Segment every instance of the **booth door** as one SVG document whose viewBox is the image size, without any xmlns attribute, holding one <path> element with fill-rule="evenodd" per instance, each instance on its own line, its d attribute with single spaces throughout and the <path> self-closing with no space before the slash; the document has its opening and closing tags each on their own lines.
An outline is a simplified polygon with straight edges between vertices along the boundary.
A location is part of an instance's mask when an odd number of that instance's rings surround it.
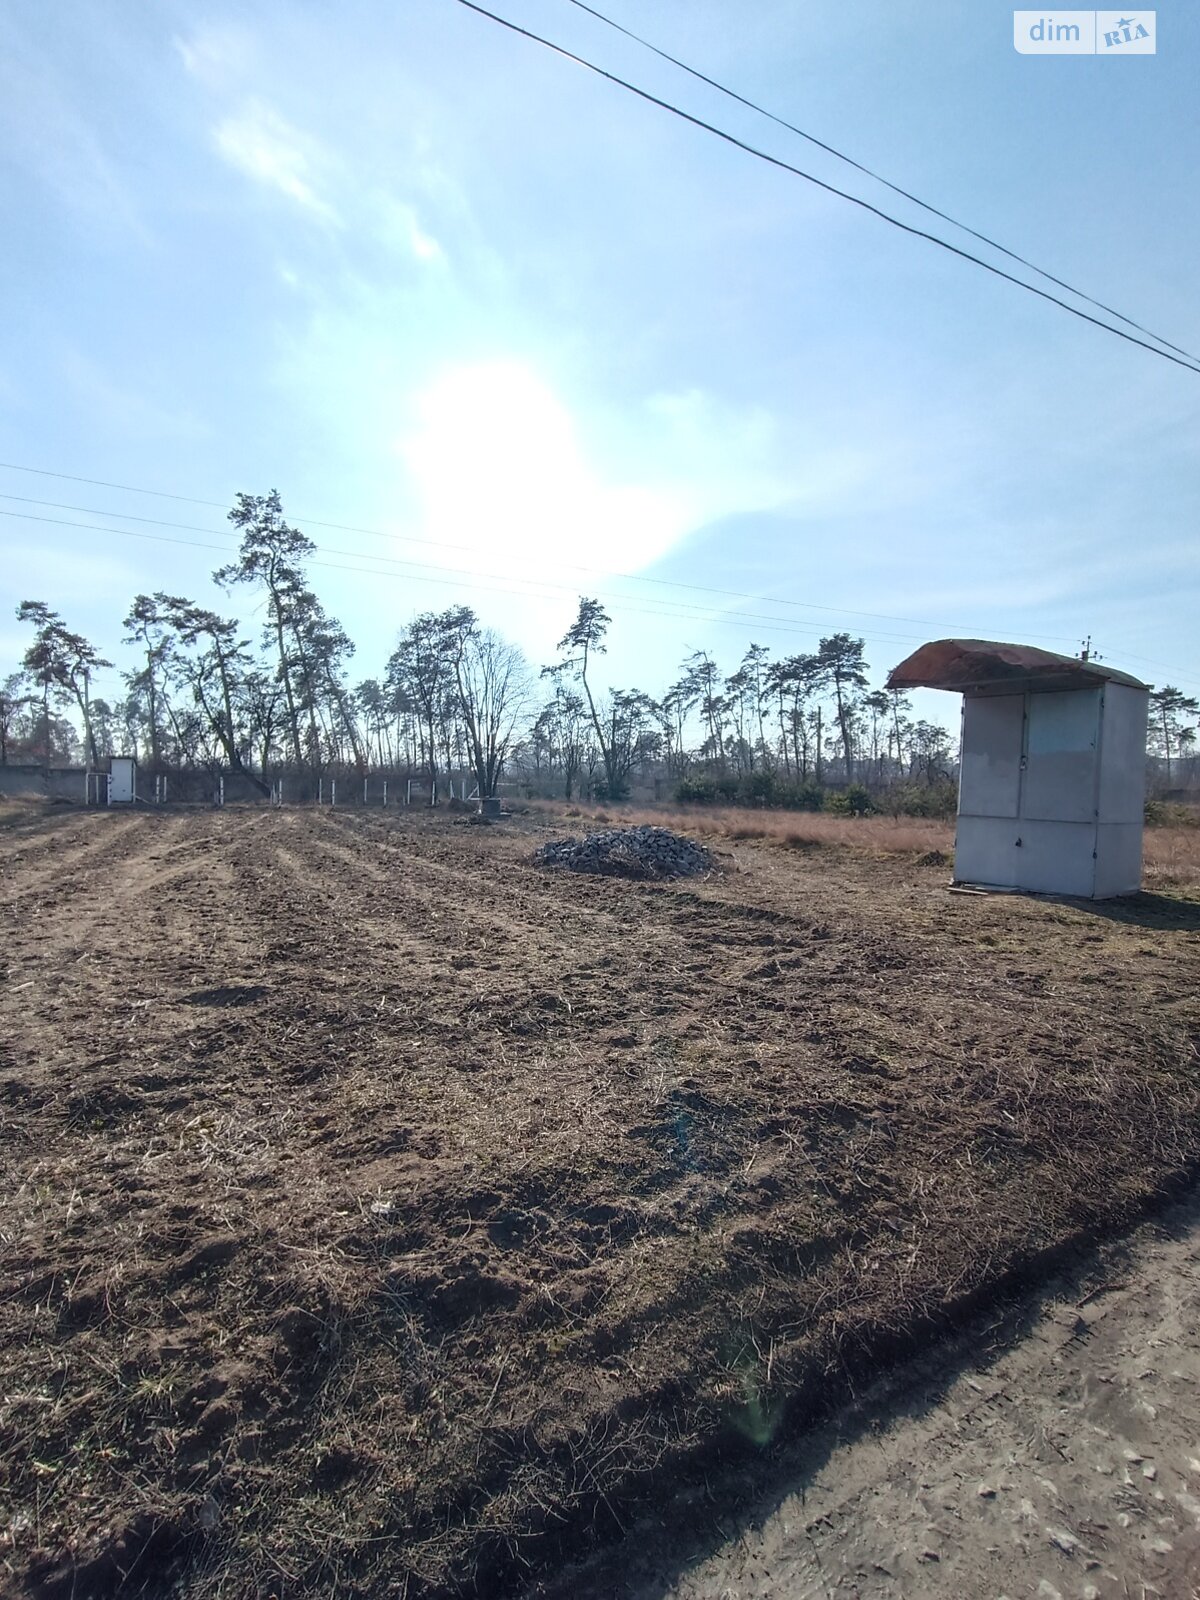
<svg viewBox="0 0 1200 1600">
<path fill-rule="evenodd" d="M 1024 731 L 1024 694 L 988 696 L 967 696 L 964 701 L 959 803 L 959 815 L 995 818 L 1015 818 L 1019 815 Z"/>
<path fill-rule="evenodd" d="M 134 799 L 134 774 L 135 764 L 133 760 L 128 758 L 113 758 L 111 765 L 111 779 L 110 802 L 114 804 L 131 804 Z"/>
<path fill-rule="evenodd" d="M 1017 882 L 1019 851 L 1018 840 L 1024 731 L 1024 693 L 989 696 L 968 696 L 964 699 L 959 801 L 955 851 L 955 876 L 959 881 L 1013 888 Z"/>
<path fill-rule="evenodd" d="M 1021 812 L 1025 819 L 1061 823 L 1094 823 L 1097 815 L 1098 789 L 1097 747 L 1099 735 L 1100 695 L 1095 689 L 1031 694 L 1030 698 L 1026 769 Z"/>
</svg>

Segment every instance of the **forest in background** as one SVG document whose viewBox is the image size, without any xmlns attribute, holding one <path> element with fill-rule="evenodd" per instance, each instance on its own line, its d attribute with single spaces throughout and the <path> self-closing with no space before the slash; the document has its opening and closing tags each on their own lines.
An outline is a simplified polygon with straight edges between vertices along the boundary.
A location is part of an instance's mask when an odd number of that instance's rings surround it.
<svg viewBox="0 0 1200 1600">
<path fill-rule="evenodd" d="M 256 641 L 238 620 L 165 591 L 136 595 L 122 623 L 138 663 L 121 674 L 126 693 L 114 700 L 91 696 L 90 679 L 112 663 L 43 600 L 23 600 L 16 615 L 31 631 L 21 665 L 0 683 L 0 762 L 99 766 L 112 753 L 132 754 L 149 773 L 196 769 L 243 774 L 266 795 L 275 777 L 405 772 L 426 778 L 432 799 L 447 792 L 450 774 L 470 772 L 480 795 L 493 795 L 502 781 L 520 783 L 530 794 L 619 801 L 646 784 L 680 801 L 939 813 L 954 809 L 955 743 L 945 727 L 914 716 L 908 696 L 871 685 L 864 640 L 840 631 L 821 639 L 815 651 L 780 657 L 752 642 L 730 675 L 706 649 L 689 655 L 673 684 L 658 689 L 598 687 L 597 659 L 606 654 L 609 616 L 598 599 L 583 597 L 551 663 L 538 666 L 466 606 L 418 614 L 403 628 L 381 674 L 353 682 L 354 643 L 312 588 L 308 568 L 317 546 L 285 519 L 278 491 L 239 495 L 228 518 L 242 536 L 238 557 L 212 574 L 220 591 L 249 591 L 263 607 L 264 623 Z M 1151 691 L 1151 776 L 1162 790 L 1195 784 L 1198 702 L 1170 685 Z"/>
</svg>

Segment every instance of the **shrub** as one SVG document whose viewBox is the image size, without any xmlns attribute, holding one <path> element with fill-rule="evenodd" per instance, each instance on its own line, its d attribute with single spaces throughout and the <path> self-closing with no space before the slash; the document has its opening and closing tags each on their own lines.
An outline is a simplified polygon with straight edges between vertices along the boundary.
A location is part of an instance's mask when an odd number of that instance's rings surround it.
<svg viewBox="0 0 1200 1600">
<path fill-rule="evenodd" d="M 877 809 L 885 811 L 894 817 L 905 816 L 936 818 L 949 818 L 955 815 L 957 808 L 957 786 L 953 780 L 944 779 L 930 784 L 908 782 L 895 785 L 877 798 Z"/>
<path fill-rule="evenodd" d="M 715 779 L 707 777 L 683 777 L 677 784 L 674 797 L 677 802 L 685 804 L 715 804 L 719 798 Z"/>
<path fill-rule="evenodd" d="M 1179 802 L 1174 802 L 1151 797 L 1144 802 L 1144 820 L 1147 825 L 1159 827 L 1200 827 L 1200 810 L 1197 806 Z"/>
<path fill-rule="evenodd" d="M 870 815 L 875 809 L 870 793 L 862 783 L 855 783 L 850 785 L 843 791 L 832 794 L 826 799 L 826 809 L 835 815 L 862 816 Z"/>
<path fill-rule="evenodd" d="M 773 772 L 763 770 L 738 776 L 706 774 L 681 779 L 676 788 L 674 798 L 680 804 L 723 805 L 810 811 L 823 810 L 825 798 L 824 791 L 813 782 L 792 780 Z"/>
</svg>

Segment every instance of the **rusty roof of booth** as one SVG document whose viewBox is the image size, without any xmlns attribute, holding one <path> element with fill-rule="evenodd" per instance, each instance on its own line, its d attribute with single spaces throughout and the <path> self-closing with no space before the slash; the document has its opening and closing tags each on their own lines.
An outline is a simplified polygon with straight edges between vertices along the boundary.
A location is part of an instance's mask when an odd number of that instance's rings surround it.
<svg viewBox="0 0 1200 1600">
<path fill-rule="evenodd" d="M 941 639 L 924 644 L 891 671 L 886 684 L 889 689 L 903 690 L 927 687 L 965 693 L 995 692 L 1001 689 L 1060 690 L 1094 688 L 1108 681 L 1144 690 L 1148 686 L 1136 678 L 1097 661 L 1054 653 L 1035 647 L 994 641 L 967 639 Z"/>
</svg>

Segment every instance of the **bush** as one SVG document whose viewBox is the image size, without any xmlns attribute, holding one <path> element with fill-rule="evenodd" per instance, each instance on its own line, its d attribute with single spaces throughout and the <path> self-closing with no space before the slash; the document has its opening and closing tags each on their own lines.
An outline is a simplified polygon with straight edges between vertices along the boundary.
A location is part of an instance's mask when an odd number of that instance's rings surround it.
<svg viewBox="0 0 1200 1600">
<path fill-rule="evenodd" d="M 894 817 L 909 816 L 941 819 L 952 818 L 957 812 L 957 786 L 953 780 L 943 779 L 931 784 L 920 784 L 913 782 L 897 784 L 878 797 L 876 807 Z"/>
<path fill-rule="evenodd" d="M 1169 801 L 1151 797 L 1144 802 L 1144 822 L 1150 826 L 1179 827 L 1200 827 L 1200 808 L 1186 803 Z"/>
<path fill-rule="evenodd" d="M 850 785 L 843 791 L 832 794 L 827 798 L 826 809 L 834 815 L 857 816 L 868 816 L 876 809 L 869 791 L 859 782 Z"/>
<path fill-rule="evenodd" d="M 822 811 L 825 800 L 824 791 L 813 782 L 792 780 L 773 772 L 763 770 L 738 776 L 708 774 L 681 779 L 676 787 L 674 797 L 681 804 L 706 804 L 811 811 Z"/>
<path fill-rule="evenodd" d="M 811 780 L 790 779 L 775 772 L 761 771 L 741 775 L 705 773 L 682 778 L 675 787 L 674 798 L 680 804 L 767 808 L 783 810 L 830 813 L 845 816 L 866 816 L 878 813 L 934 819 L 951 819 L 957 810 L 957 785 L 953 779 L 940 779 L 932 783 L 903 782 L 873 794 L 863 783 L 854 783 L 839 791 L 826 791 Z M 1156 802 L 1148 805 L 1147 820 L 1159 820 Z"/>
<path fill-rule="evenodd" d="M 713 804 L 718 802 L 717 783 L 715 779 L 706 777 L 685 777 L 679 780 L 673 796 L 677 802 L 685 804 Z"/>
</svg>

